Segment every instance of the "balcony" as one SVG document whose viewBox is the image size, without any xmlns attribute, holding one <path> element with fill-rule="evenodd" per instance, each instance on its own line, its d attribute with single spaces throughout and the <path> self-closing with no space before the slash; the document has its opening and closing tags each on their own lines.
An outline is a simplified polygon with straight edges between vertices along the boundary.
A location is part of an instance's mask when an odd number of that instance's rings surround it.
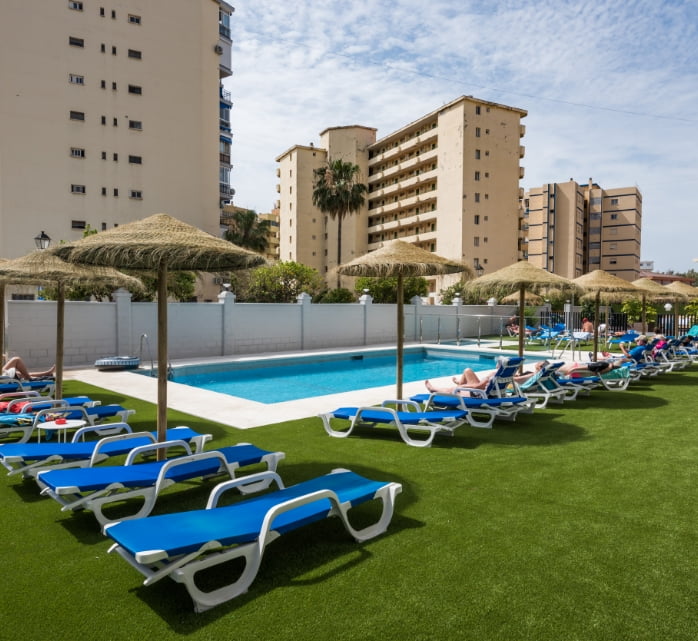
<svg viewBox="0 0 698 641">
<path fill-rule="evenodd" d="M 219 191 L 220 195 L 227 198 L 231 198 L 235 194 L 235 190 L 228 184 L 220 182 L 219 185 Z"/>
<path fill-rule="evenodd" d="M 519 150 L 519 158 L 524 158 L 525 154 L 525 147 L 524 145 L 520 145 Z"/>
<path fill-rule="evenodd" d="M 525 168 L 523 167 L 519 167 L 519 179 L 523 179 L 525 175 Z"/>
<path fill-rule="evenodd" d="M 225 164 L 230 165 L 231 161 L 231 157 L 230 154 L 223 153 L 219 153 L 219 158 L 220 162 Z"/>
<path fill-rule="evenodd" d="M 223 24 L 219 23 L 219 34 L 225 37 L 230 40 L 232 40 L 231 35 L 231 31 L 229 27 L 223 25 Z"/>
<path fill-rule="evenodd" d="M 520 125 L 519 126 L 519 133 L 520 137 L 524 137 L 525 135 L 526 130 L 526 126 L 522 124 Z"/>
</svg>

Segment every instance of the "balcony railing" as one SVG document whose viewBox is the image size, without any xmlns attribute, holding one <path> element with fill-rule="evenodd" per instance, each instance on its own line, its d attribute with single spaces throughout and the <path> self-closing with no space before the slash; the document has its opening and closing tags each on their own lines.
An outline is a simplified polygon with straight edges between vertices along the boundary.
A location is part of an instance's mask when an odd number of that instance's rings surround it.
<svg viewBox="0 0 698 641">
<path fill-rule="evenodd" d="M 230 154 L 221 153 L 219 154 L 220 162 L 222 162 L 228 164 L 230 164 L 231 158 Z"/>
<path fill-rule="evenodd" d="M 224 196 L 232 196 L 235 194 L 235 190 L 228 184 L 220 182 L 219 185 L 219 193 Z"/>
<path fill-rule="evenodd" d="M 223 101 L 232 103 L 232 94 L 230 91 L 226 90 L 221 87 L 219 93 L 220 97 Z"/>
<path fill-rule="evenodd" d="M 227 27 L 222 24 L 219 23 L 219 33 L 224 36 L 230 40 L 231 38 L 231 33 L 230 28 Z"/>
</svg>

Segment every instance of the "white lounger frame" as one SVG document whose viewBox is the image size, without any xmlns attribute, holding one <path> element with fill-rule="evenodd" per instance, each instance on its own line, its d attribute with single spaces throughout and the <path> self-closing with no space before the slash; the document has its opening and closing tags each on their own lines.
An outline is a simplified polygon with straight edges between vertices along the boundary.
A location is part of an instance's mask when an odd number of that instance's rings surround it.
<svg viewBox="0 0 698 641">
<path fill-rule="evenodd" d="M 247 592 L 258 572 L 266 546 L 281 536 L 272 526 L 276 516 L 300 506 L 329 498 L 332 504 L 332 510 L 328 516 L 339 516 L 347 530 L 356 541 L 362 542 L 385 532 L 392 518 L 396 496 L 402 491 L 400 483 L 387 483 L 372 497 L 383 502 L 382 512 L 377 522 L 357 531 L 350 523 L 348 515 L 351 505 L 341 503 L 332 490 L 321 490 L 277 504 L 267 512 L 257 539 L 252 542 L 225 549 L 216 541 L 208 541 L 196 551 L 182 556 L 170 558 L 165 550 L 154 550 L 133 555 L 116 543 L 109 548 L 109 553 L 116 552 L 133 567 L 146 577 L 143 585 L 150 585 L 168 576 L 177 582 L 184 584 L 194 603 L 195 611 L 200 613 Z M 207 592 L 203 591 L 196 583 L 196 573 L 237 558 L 244 558 L 245 566 L 238 578 L 223 587 Z M 262 472 L 257 474 L 221 483 L 211 493 L 206 509 L 215 509 L 221 494 L 252 480 L 275 482 L 280 489 L 284 487 L 280 477 L 275 472 Z M 337 468 L 333 473 L 347 471 Z"/>
</svg>

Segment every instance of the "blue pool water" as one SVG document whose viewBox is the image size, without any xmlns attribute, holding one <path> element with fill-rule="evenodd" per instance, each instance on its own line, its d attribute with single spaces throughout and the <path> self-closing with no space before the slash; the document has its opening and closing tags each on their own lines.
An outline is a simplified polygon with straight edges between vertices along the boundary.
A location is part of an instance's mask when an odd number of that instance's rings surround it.
<svg viewBox="0 0 698 641">
<path fill-rule="evenodd" d="M 277 359 L 270 361 L 245 362 L 177 368 L 172 379 L 176 382 L 264 403 L 274 403 L 394 384 L 396 379 L 395 352 L 382 351 L 377 353 L 351 354 L 320 358 Z M 430 350 L 426 348 L 404 353 L 403 381 L 408 382 L 459 374 L 465 367 L 470 367 L 476 371 L 491 369 L 495 366 L 492 356 L 455 351 Z"/>
</svg>

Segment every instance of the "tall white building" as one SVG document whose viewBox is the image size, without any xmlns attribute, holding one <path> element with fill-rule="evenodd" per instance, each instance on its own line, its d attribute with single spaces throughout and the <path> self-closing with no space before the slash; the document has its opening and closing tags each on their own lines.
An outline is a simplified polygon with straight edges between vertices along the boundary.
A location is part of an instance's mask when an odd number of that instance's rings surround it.
<svg viewBox="0 0 698 641">
<path fill-rule="evenodd" d="M 3 0 L 0 4 L 0 257 L 14 258 L 34 249 L 34 238 L 43 230 L 55 243 L 79 239 L 87 226 L 101 230 L 162 211 L 218 236 L 221 201 L 230 200 L 231 96 L 221 86 L 221 79 L 231 74 L 230 18 L 234 8 L 222 0 L 56 0 L 34 3 L 23 0 Z"/>
</svg>

